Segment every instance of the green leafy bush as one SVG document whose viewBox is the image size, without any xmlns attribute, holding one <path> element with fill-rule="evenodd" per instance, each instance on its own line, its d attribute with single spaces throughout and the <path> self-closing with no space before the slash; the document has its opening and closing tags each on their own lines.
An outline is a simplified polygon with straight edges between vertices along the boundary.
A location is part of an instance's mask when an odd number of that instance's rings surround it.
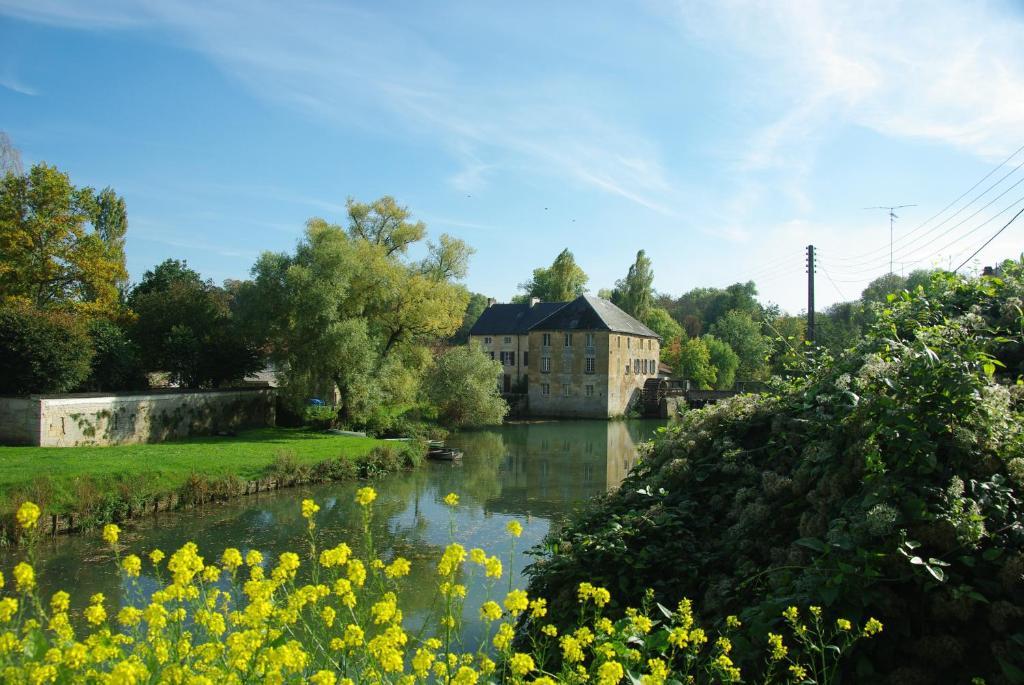
<svg viewBox="0 0 1024 685">
<path fill-rule="evenodd" d="M 90 374 L 82 389 L 92 391 L 142 390 L 148 388 L 148 382 L 138 345 L 128 338 L 124 330 L 115 323 L 107 319 L 99 318 L 90 322 L 88 326 L 88 334 L 95 353 L 92 359 Z"/>
<path fill-rule="evenodd" d="M 876 323 L 861 343 L 838 359 L 815 358 L 805 377 L 776 386 L 771 394 L 740 398 L 688 414 L 654 441 L 644 459 L 618 490 L 549 538 L 540 560 L 531 568 L 531 592 L 552 598 L 556 616 L 573 605 L 573 589 L 584 580 L 604 584 L 625 604 L 636 603 L 648 587 L 665 603 L 689 595 L 712 622 L 737 613 L 755 643 L 779 626 L 781 611 L 789 605 L 821 604 L 827 616 L 879 617 L 889 638 L 867 645 L 848 663 L 846 676 L 861 682 L 967 682 L 977 676 L 993 682 L 1024 682 L 1024 483 L 1022 479 L 1024 388 L 1018 380 L 1022 348 L 1024 272 L 1020 263 L 1006 263 L 1001 278 L 965 279 L 942 273 L 926 287 L 878 306 Z"/>
<path fill-rule="evenodd" d="M 304 424 L 314 429 L 321 430 L 326 430 L 332 428 L 337 425 L 338 419 L 338 408 L 332 405 L 316 405 L 305 407 L 303 414 Z"/>
<path fill-rule="evenodd" d="M 72 315 L 63 312 L 37 310 L 26 306 L 14 305 L 0 308 L 0 395 L 25 395 L 35 393 L 56 393 L 69 391 L 80 385 L 89 374 L 93 348 L 84 328 Z"/>
</svg>

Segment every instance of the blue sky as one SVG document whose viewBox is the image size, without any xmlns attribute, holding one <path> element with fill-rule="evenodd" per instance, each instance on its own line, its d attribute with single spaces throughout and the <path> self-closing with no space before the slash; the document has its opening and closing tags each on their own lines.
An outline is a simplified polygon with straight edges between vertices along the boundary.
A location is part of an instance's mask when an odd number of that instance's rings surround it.
<svg viewBox="0 0 1024 685">
<path fill-rule="evenodd" d="M 232 0 L 0 0 L 0 123 L 30 163 L 43 160 L 67 170 L 76 184 L 113 187 L 125 196 L 129 210 L 128 267 L 135 278 L 166 257 L 182 258 L 214 280 L 244 277 L 261 250 L 291 250 L 312 215 L 343 223 L 345 199 L 393 195 L 428 224 L 431 234 L 451 233 L 476 247 L 467 286 L 506 301 L 532 272 L 567 246 L 590 276 L 592 291 L 613 285 L 643 247 L 654 260 L 656 289 L 676 295 L 691 288 L 755 279 L 763 297 L 794 313 L 805 307 L 804 246 L 817 244 L 825 270 L 817 280 L 818 307 L 856 296 L 869 279 L 888 271 L 888 223 L 884 212 L 866 206 L 910 204 L 897 221 L 896 270 L 962 261 L 1024 204 L 1020 170 L 955 217 L 959 204 L 912 233 L 1024 143 L 1024 12 L 1010 3 L 674 2 L 267 2 Z M 1024 219 L 979 254 L 978 264 L 1021 253 Z M 975 191 L 983 190 L 1024 159 L 1024 151 Z M 974 212 L 1007 188 L 1009 193 L 979 213 Z"/>
</svg>

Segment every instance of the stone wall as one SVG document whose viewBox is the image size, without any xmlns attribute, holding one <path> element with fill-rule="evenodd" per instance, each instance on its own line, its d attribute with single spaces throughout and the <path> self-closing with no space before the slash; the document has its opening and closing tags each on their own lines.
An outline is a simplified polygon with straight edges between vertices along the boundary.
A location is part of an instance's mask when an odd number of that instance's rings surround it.
<svg viewBox="0 0 1024 685">
<path fill-rule="evenodd" d="M 200 391 L 154 391 L 143 393 L 40 395 L 23 398 L 0 398 L 0 444 L 50 446 L 110 445 L 155 442 L 190 436 L 232 431 L 243 427 L 270 426 L 275 424 L 275 397 L 272 388 Z"/>
</svg>

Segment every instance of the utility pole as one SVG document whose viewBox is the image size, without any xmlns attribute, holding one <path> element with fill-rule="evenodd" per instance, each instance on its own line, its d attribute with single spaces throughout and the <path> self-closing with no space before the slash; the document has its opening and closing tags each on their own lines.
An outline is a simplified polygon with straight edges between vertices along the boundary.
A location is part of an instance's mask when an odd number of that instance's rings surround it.
<svg viewBox="0 0 1024 685">
<path fill-rule="evenodd" d="M 909 205 L 891 206 L 880 206 L 863 208 L 867 210 L 874 209 L 883 209 L 888 210 L 890 227 L 890 268 L 889 273 L 893 274 L 893 248 L 894 226 L 894 220 L 899 217 L 895 213 L 895 209 L 899 209 L 903 208 L 916 206 L 916 204 L 907 204 Z"/>
<path fill-rule="evenodd" d="M 812 244 L 807 246 L 808 299 L 807 320 L 807 340 L 813 342 L 815 339 L 815 315 L 814 292 L 815 258 L 815 248 Z"/>
</svg>

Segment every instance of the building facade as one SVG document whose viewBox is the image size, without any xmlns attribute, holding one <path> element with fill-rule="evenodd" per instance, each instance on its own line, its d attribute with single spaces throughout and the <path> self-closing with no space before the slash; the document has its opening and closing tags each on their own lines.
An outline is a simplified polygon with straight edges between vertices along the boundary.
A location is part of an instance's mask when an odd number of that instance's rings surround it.
<svg viewBox="0 0 1024 685">
<path fill-rule="evenodd" d="M 609 418 L 625 414 L 639 401 L 645 381 L 658 375 L 660 340 L 654 332 L 607 300 L 584 294 L 572 302 L 491 305 L 470 331 L 470 341 L 478 341 L 484 350 L 503 363 L 502 388 L 528 393 L 530 415 L 541 416 Z"/>
</svg>

